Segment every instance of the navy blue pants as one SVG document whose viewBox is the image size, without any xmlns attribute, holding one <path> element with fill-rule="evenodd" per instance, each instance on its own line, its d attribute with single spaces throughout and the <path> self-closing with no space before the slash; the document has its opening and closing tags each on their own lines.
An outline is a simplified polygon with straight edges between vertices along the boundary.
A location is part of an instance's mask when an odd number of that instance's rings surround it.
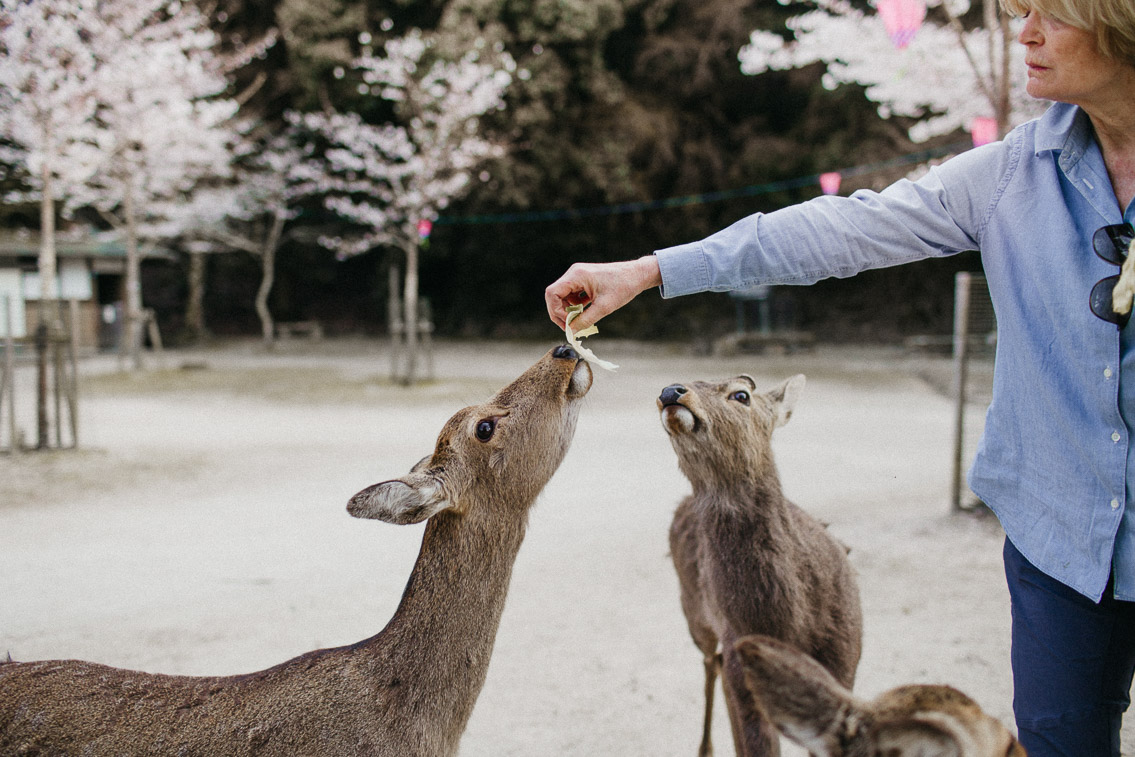
<svg viewBox="0 0 1135 757">
<path fill-rule="evenodd" d="M 1114 600 L 1110 581 L 1101 603 L 1096 603 L 1033 567 L 1007 539 L 1003 553 L 1012 607 L 1012 665 L 1014 681 L 1014 710 L 1019 739 L 1031 757 L 1120 757 L 1120 723 L 1129 704 L 1135 661 L 1135 603 Z"/>
</svg>

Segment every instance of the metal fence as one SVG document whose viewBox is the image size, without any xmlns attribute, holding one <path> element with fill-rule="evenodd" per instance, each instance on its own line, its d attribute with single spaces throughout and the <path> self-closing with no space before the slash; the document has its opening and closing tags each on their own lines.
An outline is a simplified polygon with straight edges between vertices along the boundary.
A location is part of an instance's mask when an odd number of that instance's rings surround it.
<svg viewBox="0 0 1135 757">
<path fill-rule="evenodd" d="M 78 305 L 76 301 L 56 302 L 43 309 L 33 336 L 16 339 L 12 329 L 15 303 L 6 295 L 0 298 L 0 314 L 4 315 L 0 337 L 0 452 L 16 454 L 26 449 L 62 449 L 78 447 L 78 392 L 77 367 Z M 29 428 L 21 427 L 21 420 L 28 424 Z"/>
</svg>

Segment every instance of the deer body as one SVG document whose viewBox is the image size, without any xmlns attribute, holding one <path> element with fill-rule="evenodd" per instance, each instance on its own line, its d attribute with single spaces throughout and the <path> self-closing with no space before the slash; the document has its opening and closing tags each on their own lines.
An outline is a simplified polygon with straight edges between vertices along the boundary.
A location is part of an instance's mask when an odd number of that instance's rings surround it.
<svg viewBox="0 0 1135 757">
<path fill-rule="evenodd" d="M 446 423 L 432 455 L 423 459 L 404 477 L 370 486 L 354 496 L 347 508 L 352 515 L 403 524 L 428 520 L 418 557 L 397 610 L 380 634 L 346 647 L 316 650 L 257 673 L 224 677 L 169 676 L 124 670 L 75 660 L 0 664 L 0 754 L 219 755 L 374 755 L 380 757 L 453 755 L 484 683 L 515 560 L 524 536 L 529 508 L 561 462 L 573 436 L 580 403 L 592 383 L 591 369 L 569 347 L 557 347 L 486 403 L 461 410 Z"/>
<path fill-rule="evenodd" d="M 1001 723 L 983 712 L 969 697 L 952 687 L 939 685 L 911 685 L 894 688 L 869 701 L 856 698 L 821 665 L 797 649 L 771 638 L 755 635 L 742 638 L 735 647 L 758 707 L 785 735 L 818 757 L 1026 757 L 1025 750 Z"/>
<path fill-rule="evenodd" d="M 779 755 L 776 729 L 755 707 L 733 646 L 744 635 L 759 633 L 787 641 L 821 661 L 839 681 L 852 685 L 860 654 L 862 620 L 858 592 L 846 548 L 829 534 L 824 525 L 784 497 L 770 446 L 772 430 L 788 421 L 804 380 L 799 375 L 766 394 L 757 394 L 752 377 L 741 376 L 724 382 L 676 384 L 664 389 L 658 400 L 661 419 L 694 492 L 678 505 L 670 530 L 671 553 L 679 579 L 682 608 L 695 644 L 703 654 L 705 669 L 705 714 L 699 756 L 713 754 L 710 736 L 714 689 L 720 671 L 737 755 Z"/>
</svg>

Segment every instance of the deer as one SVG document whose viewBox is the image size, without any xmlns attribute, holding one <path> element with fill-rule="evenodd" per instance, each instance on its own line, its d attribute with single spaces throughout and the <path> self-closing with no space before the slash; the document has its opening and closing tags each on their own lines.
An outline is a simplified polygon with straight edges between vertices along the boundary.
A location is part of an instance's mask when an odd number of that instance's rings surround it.
<svg viewBox="0 0 1135 757">
<path fill-rule="evenodd" d="M 485 680 L 515 561 L 526 531 L 529 510 L 562 461 L 573 439 L 580 406 L 592 383 L 591 367 L 567 344 L 556 347 L 486 402 L 461 409 L 444 424 L 433 451 L 402 476 L 369 486 L 349 499 L 349 515 L 396 524 L 426 523 L 419 552 L 395 614 L 377 635 L 348 646 L 313 651 L 257 673 L 224 677 L 173 676 L 131 671 L 78 660 L 0 663 L 0 754 L 91 755 L 229 755 L 429 757 L 454 755 Z"/>
<path fill-rule="evenodd" d="M 845 546 L 828 533 L 827 526 L 785 497 L 771 446 L 772 432 L 789 421 L 805 383 L 804 375 L 795 375 L 774 388 L 759 393 L 751 375 L 745 374 L 722 381 L 678 383 L 665 387 L 656 401 L 662 423 L 692 492 L 677 505 L 669 531 L 670 553 L 679 581 L 680 604 L 695 646 L 702 652 L 704 671 L 704 717 L 698 757 L 712 756 L 711 726 L 716 682 L 720 677 L 737 756 L 779 755 L 779 736 L 774 725 L 756 708 L 734 646 L 741 637 L 757 633 L 780 639 L 809 653 L 849 689 L 853 683 L 861 651 L 862 617 L 856 577 Z"/>
<path fill-rule="evenodd" d="M 857 698 L 814 659 L 786 643 L 761 635 L 748 635 L 738 640 L 735 647 L 744 671 L 745 680 L 759 709 L 785 736 L 818 757 L 1027 757 L 1025 749 L 1001 722 L 985 713 L 969 696 L 947 685 L 906 685 L 890 689 L 870 701 Z"/>
</svg>

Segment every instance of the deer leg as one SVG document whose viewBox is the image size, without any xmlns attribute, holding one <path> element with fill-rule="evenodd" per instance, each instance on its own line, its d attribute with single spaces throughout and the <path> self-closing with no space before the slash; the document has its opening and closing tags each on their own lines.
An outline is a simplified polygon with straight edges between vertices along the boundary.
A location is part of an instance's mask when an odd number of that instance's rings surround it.
<svg viewBox="0 0 1135 757">
<path fill-rule="evenodd" d="M 735 652 L 731 651 L 723 655 L 722 670 L 722 682 L 728 708 L 736 753 L 738 757 L 780 757 L 780 739 L 776 726 L 762 716 L 745 682 L 740 660 Z M 731 650 L 732 646 L 722 648 Z"/>
<path fill-rule="evenodd" d="M 711 653 L 706 655 L 704 659 L 705 675 L 705 685 L 704 694 L 705 704 L 703 734 L 697 757 L 712 757 L 713 751 L 711 737 L 711 727 L 717 676 L 721 665 L 721 654 Z"/>
</svg>

